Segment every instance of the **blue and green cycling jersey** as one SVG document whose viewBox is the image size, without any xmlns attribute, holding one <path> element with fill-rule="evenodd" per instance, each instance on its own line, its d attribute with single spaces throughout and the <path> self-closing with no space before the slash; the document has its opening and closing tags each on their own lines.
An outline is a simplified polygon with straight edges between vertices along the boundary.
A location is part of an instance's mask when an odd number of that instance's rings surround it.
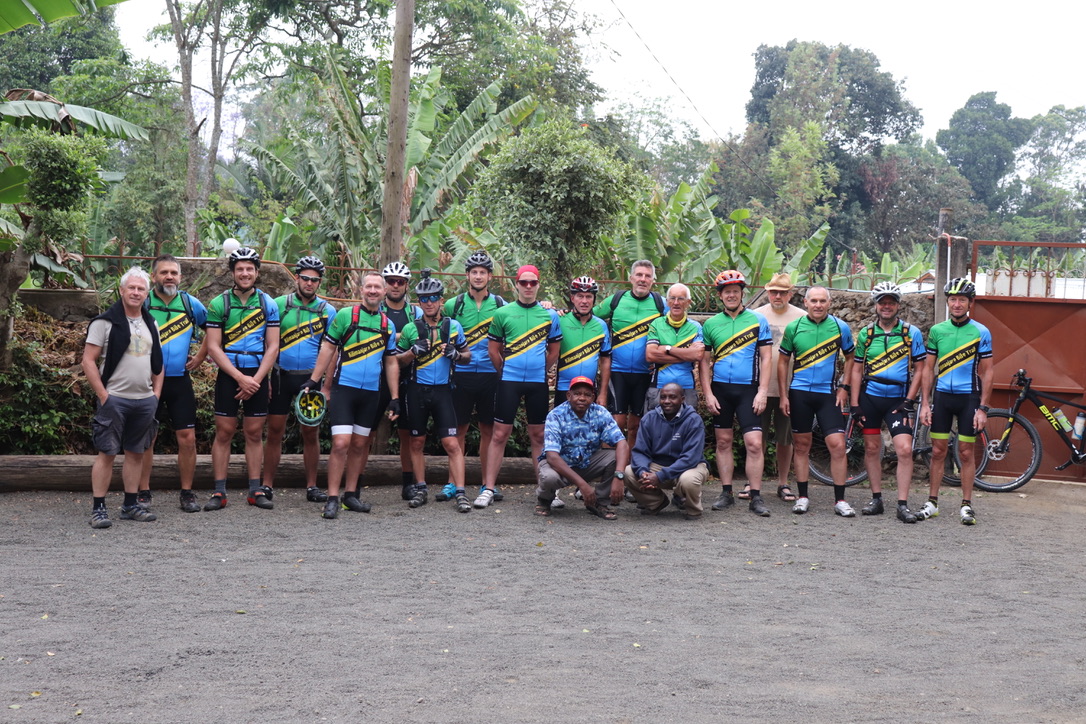
<svg viewBox="0 0 1086 724">
<path fill-rule="evenodd" d="M 335 308 L 325 300 L 316 297 L 307 306 L 296 293 L 279 297 L 275 299 L 280 315 L 280 345 L 278 365 L 282 370 L 293 371 L 312 370 L 316 362 L 322 339 L 328 325 L 336 312 Z"/>
<path fill-rule="evenodd" d="M 780 349 L 781 355 L 793 357 L 793 376 L 789 389 L 821 393 L 833 393 L 837 385 L 837 362 L 839 357 L 854 350 L 853 337 L 850 329 L 844 321 L 832 315 L 828 315 L 820 322 L 816 322 L 807 315 L 788 324 L 785 330 Z"/>
<path fill-rule="evenodd" d="M 150 296 L 148 309 L 158 327 L 163 357 L 163 369 L 166 377 L 177 377 L 186 374 L 185 366 L 190 355 L 190 347 L 197 328 L 203 328 L 207 321 L 207 308 L 194 297 L 188 295 L 192 318 L 187 313 L 182 297 L 186 292 L 179 292 L 167 303 L 163 302 L 152 289 Z"/>
<path fill-rule="evenodd" d="M 991 334 L 985 326 L 969 318 L 960 325 L 949 319 L 930 327 L 926 348 L 928 352 L 935 356 L 936 391 L 955 394 L 979 394 L 981 390 L 979 367 L 980 360 L 992 357 L 993 351 Z"/>
<path fill-rule="evenodd" d="M 547 382 L 546 353 L 548 344 L 562 339 L 559 317 L 555 311 L 545 309 L 537 303 L 527 306 L 518 301 L 500 308 L 495 314 L 489 329 L 488 338 L 503 345 L 503 367 L 500 379 L 505 381 L 524 382 Z"/>
<path fill-rule="evenodd" d="M 505 299 L 489 292 L 479 306 L 468 294 L 464 294 L 446 300 L 443 310 L 444 315 L 458 321 L 462 326 L 471 354 L 469 362 L 455 366 L 457 371 L 477 373 L 497 373 L 488 355 L 488 332 L 495 312 L 506 305 Z"/>
<path fill-rule="evenodd" d="M 444 342 L 441 333 L 442 321 L 436 326 L 428 326 L 424 320 L 419 320 L 408 325 L 397 337 L 397 352 L 407 352 L 419 338 L 419 322 L 427 328 L 430 345 L 428 351 L 416 357 L 411 366 L 412 380 L 419 384 L 432 386 L 449 384 L 453 366 L 451 360 L 443 355 Z M 467 345 L 462 326 L 457 321 L 447 318 L 449 322 L 446 341 L 452 344 L 459 350 L 465 350 Z"/>
<path fill-rule="evenodd" d="M 335 378 L 335 382 L 341 385 L 378 392 L 382 379 L 385 355 L 395 353 L 396 333 L 395 323 L 385 317 L 386 328 L 382 330 L 382 312 L 371 312 L 362 305 L 359 309 L 357 326 L 352 330 L 353 307 L 345 307 L 337 312 L 328 328 L 325 338 L 340 348 Z"/>
<path fill-rule="evenodd" d="M 229 306 L 228 319 L 224 319 L 225 307 L 224 295 L 218 295 L 208 304 L 207 327 L 222 329 L 222 347 L 231 363 L 237 368 L 256 368 L 261 364 L 265 347 L 265 335 L 267 328 L 279 327 L 279 309 L 271 297 L 259 289 L 254 289 L 245 303 L 241 301 L 233 290 L 226 292 L 229 296 Z"/>
<path fill-rule="evenodd" d="M 663 315 L 663 303 L 659 296 L 651 293 L 642 299 L 637 299 L 629 290 L 617 293 L 620 297 L 612 315 L 611 311 L 613 295 L 605 298 L 593 308 L 593 313 L 605 320 L 609 323 L 612 339 L 612 372 L 649 374 L 651 368 L 645 358 L 645 351 L 649 327 L 653 320 Z"/>
<path fill-rule="evenodd" d="M 703 341 L 703 334 L 701 325 L 685 316 L 680 325 L 676 327 L 668 316 L 657 318 L 651 322 L 646 338 L 646 344 L 657 344 L 663 347 L 684 348 Z M 658 363 L 654 365 L 652 386 L 659 388 L 673 382 L 677 383 L 684 389 L 695 389 L 694 371 L 695 362 L 677 360 L 671 363 Z"/>
<path fill-rule="evenodd" d="M 597 382 L 600 357 L 611 355 L 611 337 L 606 323 L 597 316 L 591 314 L 584 323 L 571 312 L 559 318 L 562 336 L 558 361 L 558 373 L 556 389 L 560 391 L 568 390 L 572 379 L 578 376 L 584 376 Z"/>
<path fill-rule="evenodd" d="M 762 374 L 774 375 L 776 370 L 760 370 L 760 348 L 773 345 L 772 332 L 766 318 L 762 315 L 744 308 L 733 318 L 724 311 L 708 319 L 703 326 L 704 341 L 713 361 L 713 381 L 728 384 L 758 384 Z"/>
<path fill-rule="evenodd" d="M 862 365 L 865 394 L 877 397 L 904 397 L 908 392 L 909 384 L 918 367 L 927 355 L 920 330 L 915 325 L 908 325 L 899 320 L 888 333 L 877 324 L 865 326 L 857 336 L 855 363 Z"/>
</svg>

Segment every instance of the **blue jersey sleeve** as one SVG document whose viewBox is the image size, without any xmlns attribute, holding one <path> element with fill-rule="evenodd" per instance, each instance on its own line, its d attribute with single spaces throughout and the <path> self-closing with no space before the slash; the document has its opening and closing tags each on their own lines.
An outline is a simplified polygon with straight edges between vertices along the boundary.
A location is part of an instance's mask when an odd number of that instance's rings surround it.
<svg viewBox="0 0 1086 724">
<path fill-rule="evenodd" d="M 562 333 L 560 325 L 560 318 L 555 310 L 548 310 L 551 318 L 551 324 L 548 335 L 548 343 L 561 341 L 562 337 Z"/>
</svg>

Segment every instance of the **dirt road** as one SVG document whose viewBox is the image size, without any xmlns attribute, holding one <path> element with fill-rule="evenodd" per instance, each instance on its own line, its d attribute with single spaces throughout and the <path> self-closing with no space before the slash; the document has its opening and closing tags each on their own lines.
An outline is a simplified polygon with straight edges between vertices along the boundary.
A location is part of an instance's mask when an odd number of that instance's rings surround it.
<svg viewBox="0 0 1086 724">
<path fill-rule="evenodd" d="M 811 513 L 800 518 L 774 497 L 768 520 L 739 508 L 686 523 L 674 509 L 653 519 L 624 504 L 615 523 L 589 517 L 576 504 L 549 520 L 532 516 L 533 490 L 510 487 L 502 504 L 464 515 L 445 502 L 410 511 L 391 487 L 367 492 L 375 511 L 325 522 L 300 489 L 283 491 L 270 512 L 248 507 L 239 491 L 220 513 L 183 514 L 173 492 L 156 495 L 157 523 L 118 521 L 119 494 L 109 497 L 115 527 L 95 532 L 88 525 L 88 493 L 11 493 L 0 497 L 0 722 L 644 722 L 703 721 L 1086 722 L 1086 566 L 1083 553 L 1086 487 L 1033 482 L 1019 494 L 977 496 L 978 526 L 967 529 L 956 520 L 958 490 L 944 491 L 941 517 L 911 527 L 889 516 L 846 520 L 832 515 L 830 488 L 814 489 Z M 867 491 L 849 490 L 851 502 L 861 503 Z"/>
</svg>

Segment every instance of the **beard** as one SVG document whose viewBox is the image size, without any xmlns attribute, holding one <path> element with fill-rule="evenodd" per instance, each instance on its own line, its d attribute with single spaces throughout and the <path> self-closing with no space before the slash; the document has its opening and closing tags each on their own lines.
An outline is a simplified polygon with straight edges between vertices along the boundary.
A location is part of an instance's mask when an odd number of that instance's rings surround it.
<svg viewBox="0 0 1086 724">
<path fill-rule="evenodd" d="M 156 284 L 155 287 L 157 293 L 162 296 L 167 296 L 171 297 L 176 296 L 179 290 L 178 286 L 172 284 L 168 285 L 160 284 Z"/>
</svg>

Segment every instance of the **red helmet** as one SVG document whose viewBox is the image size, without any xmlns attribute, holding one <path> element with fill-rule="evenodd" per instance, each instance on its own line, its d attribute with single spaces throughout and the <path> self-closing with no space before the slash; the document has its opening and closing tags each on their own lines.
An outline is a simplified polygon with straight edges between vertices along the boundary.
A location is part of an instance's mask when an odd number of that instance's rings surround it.
<svg viewBox="0 0 1086 724">
<path fill-rule="evenodd" d="M 744 275 L 740 272 L 736 270 L 726 270 L 717 275 L 715 280 L 715 284 L 717 291 L 721 291 L 727 286 L 733 284 L 739 284 L 741 288 L 745 288 L 747 285 Z"/>
<path fill-rule="evenodd" d="M 569 291 L 571 295 L 578 292 L 586 292 L 598 295 L 599 287 L 596 281 L 591 276 L 581 276 L 574 279 L 570 282 Z"/>
</svg>

